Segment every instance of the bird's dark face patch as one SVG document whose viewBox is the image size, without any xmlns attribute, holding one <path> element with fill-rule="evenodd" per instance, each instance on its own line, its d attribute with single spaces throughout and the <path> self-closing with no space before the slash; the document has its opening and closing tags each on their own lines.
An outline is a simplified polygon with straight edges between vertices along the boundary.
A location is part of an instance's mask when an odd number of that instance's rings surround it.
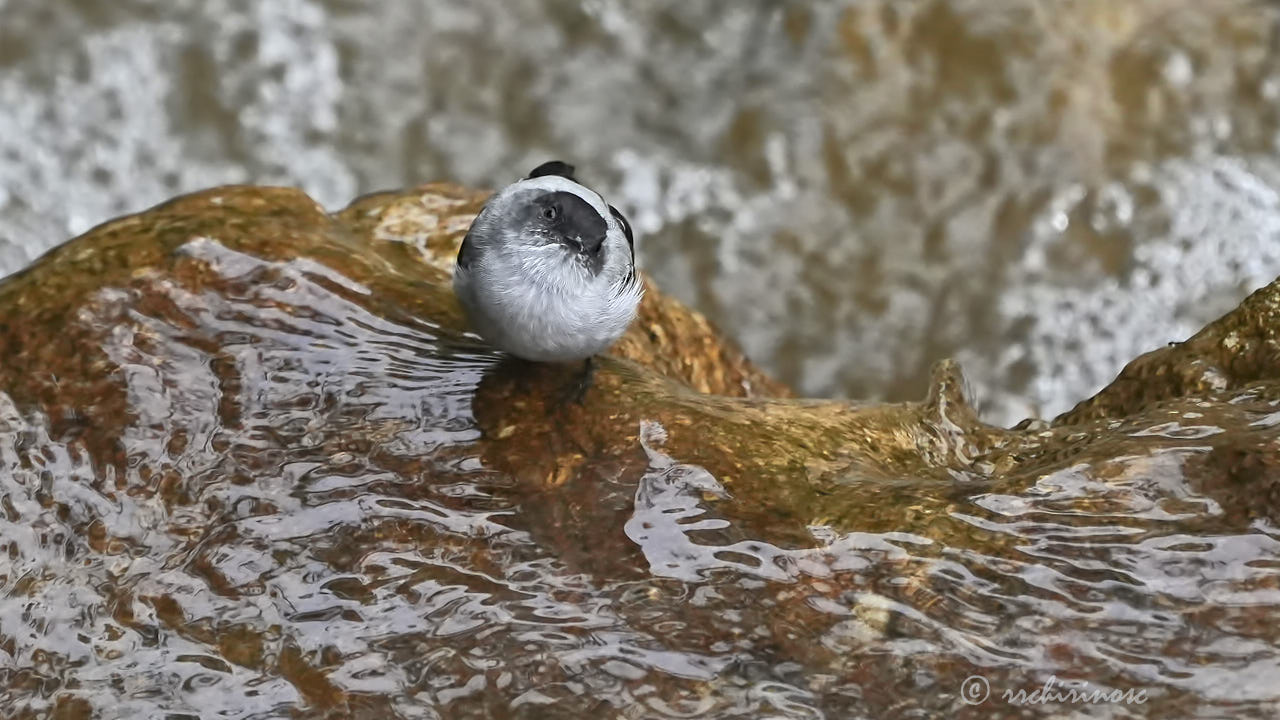
<svg viewBox="0 0 1280 720">
<path fill-rule="evenodd" d="M 571 192 L 557 191 L 545 193 L 534 198 L 529 204 L 527 222 L 529 227 L 553 242 L 565 245 L 582 255 L 593 272 L 598 272 L 602 264 L 601 250 L 607 233 L 607 222 L 586 200 Z"/>
</svg>

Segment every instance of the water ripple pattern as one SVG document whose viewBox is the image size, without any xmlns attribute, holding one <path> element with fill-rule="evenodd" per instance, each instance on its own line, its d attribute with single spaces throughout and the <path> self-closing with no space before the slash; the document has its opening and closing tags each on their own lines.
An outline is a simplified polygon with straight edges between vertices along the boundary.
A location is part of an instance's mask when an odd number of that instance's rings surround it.
<svg viewBox="0 0 1280 720">
<path fill-rule="evenodd" d="M 143 208 L 176 193 L 231 181 L 297 185 L 331 208 L 363 192 L 441 179 L 498 187 L 551 156 L 570 159 L 635 221 L 641 264 L 662 286 L 707 314 L 768 368 L 809 395 L 908 400 L 922 395 L 931 363 L 947 356 L 962 359 L 987 418 L 1004 423 L 1061 412 L 1109 381 L 1128 358 L 1186 335 L 1280 272 L 1277 199 L 1280 194 L 1280 70 L 1274 38 L 1280 7 L 1260 2 L 957 0 L 832 0 L 802 4 L 744 3 L 724 8 L 677 2 L 501 0 L 461 3 L 207 0 L 7 0 L 0 13 L 0 275 L 18 269 L 52 245 L 116 214 Z"/>
</svg>

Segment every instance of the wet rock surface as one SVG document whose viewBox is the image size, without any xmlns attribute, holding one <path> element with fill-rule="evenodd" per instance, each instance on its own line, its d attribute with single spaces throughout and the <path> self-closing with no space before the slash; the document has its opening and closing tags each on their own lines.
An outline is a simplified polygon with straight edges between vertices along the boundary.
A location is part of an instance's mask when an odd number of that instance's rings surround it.
<svg viewBox="0 0 1280 720">
<path fill-rule="evenodd" d="M 450 258 L 485 194 L 443 184 L 362 198 L 332 216 L 294 189 L 236 187 L 211 189 L 93 229 L 0 284 L 0 658 L 0 705 L 17 717 L 157 716 L 167 713 L 231 717 L 794 717 L 999 716 L 1073 710 L 1118 716 L 1273 716 L 1280 707 L 1280 521 L 1280 363 L 1273 319 L 1280 286 L 1271 285 L 1185 343 L 1138 358 L 1112 386 L 1055 421 L 1010 430 L 979 422 L 952 362 L 934 367 L 929 395 L 916 403 L 868 404 L 794 399 L 716 335 L 704 319 L 655 291 L 580 406 L 559 401 L 573 370 L 506 360 L 465 333 L 447 281 Z M 1013 705 L 1001 693 L 1042 687 L 1049 678 L 1144 694 L 1142 703 Z M 986 701 L 962 693 L 962 681 L 978 674 L 992 690 Z"/>
<path fill-rule="evenodd" d="M 1194 333 L 1280 272 L 1280 4 L 1250 0 L 824 0 L 707 5 L 679 0 L 472 0 L 461 2 L 314 0 L 5 0 L 0 3 L 0 276 L 16 271 L 50 247 L 102 221 L 189 191 L 234 182 L 298 186 L 331 210 L 365 192 L 445 177 L 481 187 L 502 187 L 547 158 L 567 159 L 634 222 L 642 268 L 665 290 L 704 313 L 777 377 L 810 396 L 909 401 L 924 396 L 933 362 L 950 356 L 962 361 L 984 419 L 1001 424 L 1056 416 L 1103 387 L 1135 355 Z"/>
</svg>

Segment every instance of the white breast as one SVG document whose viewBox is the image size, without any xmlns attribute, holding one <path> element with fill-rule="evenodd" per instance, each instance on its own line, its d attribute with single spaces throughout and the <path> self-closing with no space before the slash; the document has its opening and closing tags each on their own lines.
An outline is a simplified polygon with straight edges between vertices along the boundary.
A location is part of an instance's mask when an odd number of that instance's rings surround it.
<svg viewBox="0 0 1280 720">
<path fill-rule="evenodd" d="M 566 248 L 550 246 L 546 252 L 514 258 L 498 251 L 478 258 L 469 271 L 456 269 L 454 280 L 455 288 L 476 332 L 500 349 L 527 360 L 546 362 L 565 362 L 582 360 L 605 350 L 620 338 L 634 319 L 643 290 L 638 278 L 627 283 L 625 275 L 601 273 L 593 275 L 580 266 Z M 629 247 L 620 250 L 626 254 L 629 266 Z"/>
</svg>

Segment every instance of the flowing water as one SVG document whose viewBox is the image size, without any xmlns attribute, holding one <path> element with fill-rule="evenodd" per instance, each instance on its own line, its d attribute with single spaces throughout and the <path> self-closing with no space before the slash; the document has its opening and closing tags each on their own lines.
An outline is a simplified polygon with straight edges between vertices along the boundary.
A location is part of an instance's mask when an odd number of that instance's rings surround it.
<svg viewBox="0 0 1280 720">
<path fill-rule="evenodd" d="M 1280 506 L 1272 480 L 1280 466 L 1280 392 L 1271 386 L 1214 390 L 1106 424 L 1016 435 L 1025 446 L 975 458 L 944 415 L 923 425 L 946 457 L 929 473 L 884 480 L 845 475 L 809 498 L 751 496 L 751 480 L 671 450 L 678 428 L 646 421 L 625 453 L 582 447 L 572 472 L 532 484 L 507 467 L 516 444 L 481 404 L 499 361 L 320 263 L 243 255 L 210 238 L 183 244 L 181 256 L 209 268 L 207 288 L 144 273 L 105 283 L 65 324 L 91 341 L 52 383 L 80 406 L 24 401 L 22 383 L 0 386 L 0 717 L 273 717 L 540 718 L 563 717 L 831 718 L 1017 715 L 1004 690 L 1031 692 L 1051 679 L 1144 692 L 1141 702 L 1051 703 L 1022 710 L 1116 717 L 1273 717 L 1280 709 Z M 439 178 L 496 185 L 549 156 L 568 158 L 633 217 L 646 271 L 715 320 L 765 364 L 809 394 L 922 398 L 932 360 L 958 355 L 991 421 L 1062 411 L 1103 384 L 1136 353 L 1190 333 L 1280 273 L 1279 10 L 1268 3 L 1151 1 L 751 3 L 347 2 L 0 0 L 0 273 L 97 222 L 186 190 L 235 180 L 299 185 L 333 209 L 363 191 Z M 108 416 L 120 391 L 118 427 L 90 426 L 81 415 Z M 779 488 L 804 487 L 807 466 L 776 478 Z"/>
<path fill-rule="evenodd" d="M 244 181 L 297 185 L 335 209 L 362 192 L 444 179 L 489 186 L 504 184 L 548 157 L 565 157 L 630 215 L 641 235 L 640 261 L 661 285 L 706 313 L 767 367 L 810 396 L 909 399 L 922 394 L 929 365 L 943 356 L 962 360 L 986 417 L 1004 423 L 1059 413 L 1108 382 L 1127 359 L 1191 332 L 1279 273 L 1280 75 L 1275 4 L 1229 0 L 1000 0 L 683 3 L 387 0 L 368 5 L 340 0 L 3 0 L 0 4 L 0 273 L 15 270 L 48 247 L 109 217 L 213 184 Z"/>
<path fill-rule="evenodd" d="M 0 305 L 32 313 L 0 323 L 0 710 L 13 717 L 797 718 L 976 717 L 1082 713 L 1106 717 L 1274 717 L 1280 705 L 1280 494 L 1280 381 L 1217 381 L 1124 417 L 1010 431 L 976 423 L 946 371 L 924 405 L 878 406 L 730 398 L 692 393 L 605 361 L 585 406 L 554 402 L 553 389 L 465 337 L 440 314 L 450 289 L 439 269 L 384 264 L 371 239 L 331 230 L 309 200 L 278 208 L 253 189 L 113 224 L 0 287 Z M 1056 699 L 1034 699 L 1049 684 Z"/>
</svg>

